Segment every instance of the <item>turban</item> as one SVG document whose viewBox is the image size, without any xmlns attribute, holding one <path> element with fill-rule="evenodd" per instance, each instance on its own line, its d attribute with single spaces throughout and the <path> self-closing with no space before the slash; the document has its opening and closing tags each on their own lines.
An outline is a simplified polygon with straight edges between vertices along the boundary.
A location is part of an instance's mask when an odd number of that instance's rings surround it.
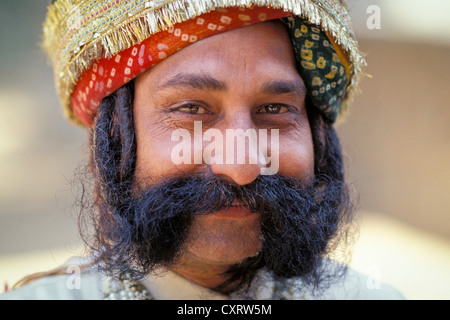
<svg viewBox="0 0 450 320">
<path fill-rule="evenodd" d="M 276 19 L 283 21 L 291 38 L 299 72 L 306 85 L 308 95 L 313 105 L 319 109 L 328 121 L 333 122 L 342 114 L 357 87 L 365 62 L 360 52 L 352 30 L 349 15 L 344 5 L 338 0 L 138 0 L 57 0 L 50 3 L 43 27 L 43 46 L 52 61 L 57 92 L 67 116 L 73 122 L 87 127 L 91 126 L 101 100 L 131 80 L 180 49 L 204 38 L 243 26 Z"/>
</svg>

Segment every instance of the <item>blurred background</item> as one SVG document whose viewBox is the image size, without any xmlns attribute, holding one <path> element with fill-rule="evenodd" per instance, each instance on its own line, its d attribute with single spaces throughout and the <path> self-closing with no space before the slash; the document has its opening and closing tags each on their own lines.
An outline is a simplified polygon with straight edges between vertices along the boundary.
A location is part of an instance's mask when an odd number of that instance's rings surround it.
<svg viewBox="0 0 450 320">
<path fill-rule="evenodd" d="M 354 248 L 352 267 L 368 275 L 372 280 L 390 283 L 397 288 L 409 299 L 450 299 L 450 87 L 450 2 L 445 0 L 420 1 L 416 0 L 347 0 L 361 50 L 366 53 L 368 77 L 363 80 L 360 94 L 356 97 L 349 113 L 337 126 L 345 152 L 348 180 L 359 193 L 360 233 Z M 72 182 L 75 170 L 84 163 L 87 155 L 87 131 L 69 124 L 63 116 L 54 88 L 51 69 L 39 46 L 42 25 L 49 0 L 0 0 L 0 283 L 10 286 L 24 275 L 58 266 L 71 256 L 82 253 L 82 244 L 78 235 L 76 202 L 78 190 Z"/>
</svg>

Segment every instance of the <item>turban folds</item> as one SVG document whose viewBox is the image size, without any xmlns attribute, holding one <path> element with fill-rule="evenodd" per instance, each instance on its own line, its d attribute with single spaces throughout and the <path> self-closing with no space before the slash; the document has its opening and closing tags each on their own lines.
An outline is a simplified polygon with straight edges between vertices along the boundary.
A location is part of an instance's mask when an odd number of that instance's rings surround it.
<svg viewBox="0 0 450 320">
<path fill-rule="evenodd" d="M 207 37 L 236 28 L 273 19 L 281 19 L 285 24 L 293 44 L 299 72 L 305 83 L 308 94 L 314 106 L 318 108 L 329 121 L 334 122 L 343 111 L 358 82 L 364 62 L 350 28 L 350 21 L 345 7 L 338 0 L 272 0 L 233 0 L 183 0 L 112 0 L 108 1 L 84 0 L 57 0 L 50 5 L 44 27 L 44 46 L 52 60 L 57 91 L 67 116 L 76 123 L 89 127 L 94 119 L 98 105 L 103 98 L 181 48 Z"/>
</svg>

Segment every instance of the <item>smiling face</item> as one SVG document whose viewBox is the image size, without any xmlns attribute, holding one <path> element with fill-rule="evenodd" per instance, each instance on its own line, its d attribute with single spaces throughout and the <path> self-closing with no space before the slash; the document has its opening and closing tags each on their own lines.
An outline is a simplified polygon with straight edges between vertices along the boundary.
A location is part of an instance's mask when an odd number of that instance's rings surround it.
<svg viewBox="0 0 450 320">
<path fill-rule="evenodd" d="M 210 172 L 237 185 L 247 185 L 258 177 L 264 164 L 217 163 L 173 163 L 171 155 L 177 143 L 171 140 L 174 130 L 186 129 L 191 135 L 194 147 L 194 121 L 201 121 L 203 133 L 209 129 L 218 129 L 225 138 L 227 129 L 257 130 L 266 129 L 270 136 L 271 129 L 278 129 L 279 174 L 309 180 L 314 175 L 314 156 L 312 140 L 305 103 L 305 86 L 297 71 L 291 42 L 283 26 L 275 22 L 266 22 L 230 31 L 204 39 L 187 47 L 172 55 L 136 79 L 135 84 L 134 114 L 137 143 L 136 179 L 144 178 L 149 183 L 163 177 L 189 173 Z M 228 266 L 256 254 L 260 248 L 260 218 L 258 213 L 252 213 L 237 204 L 228 211 L 195 217 L 187 243 L 187 255 L 191 261 Z M 191 154 L 193 160 L 198 149 L 193 148 Z M 236 143 L 233 151 L 240 151 Z"/>
</svg>

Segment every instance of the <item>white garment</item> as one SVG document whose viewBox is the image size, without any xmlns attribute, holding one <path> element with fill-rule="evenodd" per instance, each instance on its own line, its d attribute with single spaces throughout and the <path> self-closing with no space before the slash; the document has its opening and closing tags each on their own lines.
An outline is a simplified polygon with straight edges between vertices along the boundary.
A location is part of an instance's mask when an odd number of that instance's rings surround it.
<svg viewBox="0 0 450 320">
<path fill-rule="evenodd" d="M 67 275 L 66 274 L 42 277 L 17 289 L 0 295 L 0 299 L 39 300 L 103 300 L 107 286 L 107 278 L 96 272 L 94 268 L 83 269 L 80 274 L 75 274 L 72 267 Z M 140 281 L 148 290 L 153 298 L 157 300 L 215 300 L 240 299 L 244 297 L 237 294 L 226 296 L 197 284 L 188 279 L 183 277 L 172 271 L 159 271 Z M 318 295 L 311 292 L 305 292 L 300 296 L 296 296 L 292 298 L 320 300 L 356 300 L 367 299 L 371 300 L 404 299 L 402 295 L 395 289 L 388 285 L 381 283 L 375 286 L 368 285 L 371 279 L 355 271 L 350 269 L 344 279 Z M 267 273 L 260 272 L 253 282 L 248 293 L 248 298 L 259 300 L 269 300 L 273 298 L 275 283 Z M 71 266 L 84 260 L 72 259 L 65 265 Z M 292 281 L 298 289 L 303 285 L 300 280 Z"/>
</svg>

